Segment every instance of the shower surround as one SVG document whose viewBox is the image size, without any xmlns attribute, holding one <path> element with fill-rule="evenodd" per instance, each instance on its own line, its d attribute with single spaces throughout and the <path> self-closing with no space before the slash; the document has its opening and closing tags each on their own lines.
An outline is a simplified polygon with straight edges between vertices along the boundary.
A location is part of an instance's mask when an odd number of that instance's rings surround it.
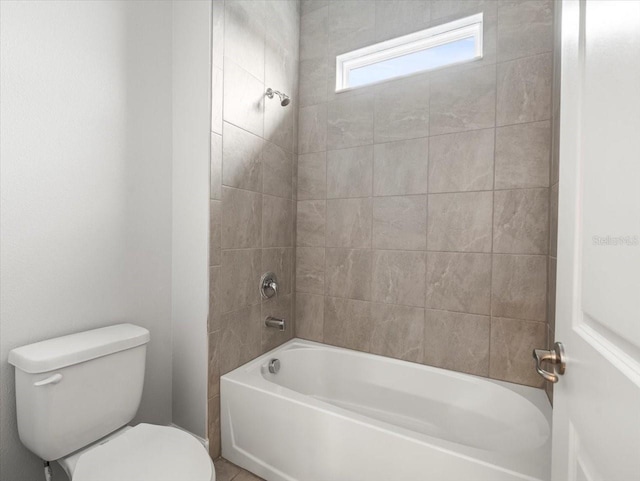
<svg viewBox="0 0 640 481">
<path fill-rule="evenodd" d="M 212 104 L 210 218 L 210 266 L 208 432 L 211 457 L 216 458 L 220 453 L 220 433 L 219 420 L 220 400 L 219 377 L 293 337 L 295 204 L 295 188 L 299 22 L 300 14 L 298 1 L 258 1 L 214 0 L 212 24 Z M 278 298 L 262 301 L 258 290 L 260 275 L 268 271 L 276 272 L 280 282 Z M 266 316 L 282 318 L 289 323 L 285 332 L 264 328 L 263 321 Z M 284 92 L 294 98 L 290 106 L 282 107 L 279 100 L 265 98 L 267 88 Z"/>
<path fill-rule="evenodd" d="M 555 228 L 557 205 L 557 162 L 550 166 L 552 137 L 553 3 L 549 1 L 301 1 L 213 1 L 211 216 L 209 352 L 209 438 L 212 457 L 220 454 L 220 376 L 294 337 L 536 387 L 543 385 L 533 368 L 530 350 L 547 344 L 555 283 Z M 480 12 L 484 12 L 484 55 L 483 60 L 335 94 L 335 55 Z M 271 270 L 278 274 L 282 294 L 275 300 L 261 301 L 257 288 L 261 273 Z M 267 314 L 290 321 L 284 333 L 262 327 Z M 263 96 L 268 87 L 288 94 L 292 100 L 289 106 Z"/>
<path fill-rule="evenodd" d="M 546 345 L 548 335 L 547 284 L 555 281 L 548 273 L 549 254 L 554 252 L 555 236 L 549 234 L 550 159 L 552 131 L 553 2 L 549 1 L 359 1 L 303 2 L 301 22 L 298 185 L 296 264 L 296 337 L 537 387 L 544 385 L 532 366 L 531 349 Z M 484 57 L 480 61 L 335 94 L 335 55 L 479 12 L 484 12 Z"/>
</svg>

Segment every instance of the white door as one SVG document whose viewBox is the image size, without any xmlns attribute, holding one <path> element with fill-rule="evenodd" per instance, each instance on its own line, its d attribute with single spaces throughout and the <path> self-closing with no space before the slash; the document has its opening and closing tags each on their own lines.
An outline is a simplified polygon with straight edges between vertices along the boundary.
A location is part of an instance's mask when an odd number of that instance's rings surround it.
<svg viewBox="0 0 640 481">
<path fill-rule="evenodd" d="M 554 396 L 552 476 L 554 481 L 640 481 L 640 1 L 565 0 L 562 5 L 562 42 L 559 215 L 556 340 L 563 342 L 566 356 L 566 371 L 555 386 Z"/>
</svg>

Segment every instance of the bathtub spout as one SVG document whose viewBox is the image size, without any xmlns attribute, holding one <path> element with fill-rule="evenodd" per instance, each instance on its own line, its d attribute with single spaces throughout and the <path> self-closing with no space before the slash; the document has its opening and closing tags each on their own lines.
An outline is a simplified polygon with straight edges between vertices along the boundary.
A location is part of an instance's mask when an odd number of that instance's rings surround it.
<svg viewBox="0 0 640 481">
<path fill-rule="evenodd" d="M 286 324 L 284 319 L 279 319 L 269 316 L 265 319 L 265 326 L 278 329 L 280 331 L 285 331 L 286 328 Z"/>
</svg>

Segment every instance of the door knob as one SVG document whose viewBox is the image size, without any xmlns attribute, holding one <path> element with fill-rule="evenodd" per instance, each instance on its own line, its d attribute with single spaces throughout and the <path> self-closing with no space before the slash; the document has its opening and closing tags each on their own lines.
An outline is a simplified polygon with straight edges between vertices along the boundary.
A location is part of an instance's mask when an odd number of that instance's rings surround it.
<svg viewBox="0 0 640 481">
<path fill-rule="evenodd" d="M 563 375 L 566 369 L 564 350 L 562 343 L 556 342 L 552 350 L 534 349 L 533 352 L 533 356 L 536 361 L 536 372 L 546 380 L 553 383 L 558 383 L 558 375 Z M 547 362 L 554 366 L 554 372 L 545 371 L 542 367 L 542 363 Z"/>
</svg>

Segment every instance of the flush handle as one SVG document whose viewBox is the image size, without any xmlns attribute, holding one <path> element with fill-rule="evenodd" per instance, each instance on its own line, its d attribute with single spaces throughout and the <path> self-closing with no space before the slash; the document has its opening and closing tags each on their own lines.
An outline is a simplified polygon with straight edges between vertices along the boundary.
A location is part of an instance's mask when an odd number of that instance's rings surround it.
<svg viewBox="0 0 640 481">
<path fill-rule="evenodd" d="M 536 372 L 546 380 L 552 383 L 557 383 L 559 379 L 558 375 L 564 375 L 566 368 L 564 349 L 562 343 L 556 342 L 552 350 L 534 349 L 533 352 L 533 356 L 536 361 Z M 542 368 L 542 363 L 547 362 L 553 365 L 554 372 L 550 372 Z"/>
<path fill-rule="evenodd" d="M 62 374 L 58 373 L 57 373 L 53 375 L 40 381 L 35 382 L 33 386 L 38 387 L 50 384 L 55 384 L 59 383 L 62 379 L 63 378 Z"/>
</svg>

